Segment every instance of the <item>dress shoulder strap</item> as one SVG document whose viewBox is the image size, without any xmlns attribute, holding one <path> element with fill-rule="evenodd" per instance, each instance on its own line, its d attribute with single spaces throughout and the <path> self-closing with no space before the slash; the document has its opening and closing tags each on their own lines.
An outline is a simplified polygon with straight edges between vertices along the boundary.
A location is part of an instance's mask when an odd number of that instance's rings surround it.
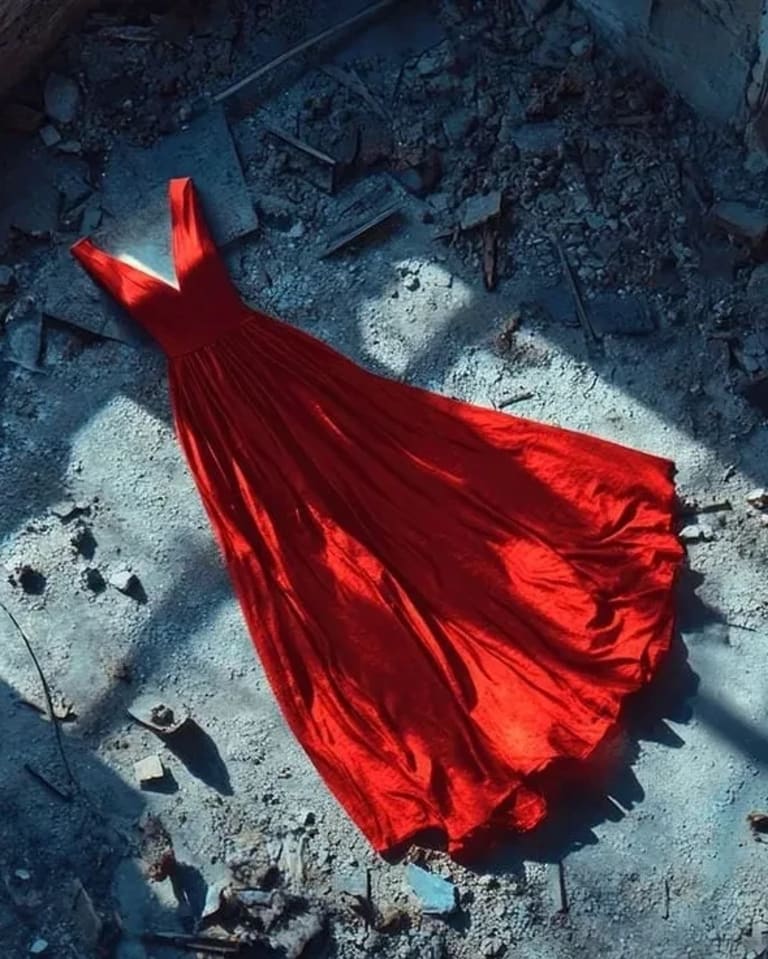
<svg viewBox="0 0 768 959">
<path fill-rule="evenodd" d="M 155 295 L 169 285 L 164 281 L 135 267 L 95 246 L 87 236 L 75 242 L 71 248 L 71 252 L 96 282 L 114 297 L 129 312 L 135 313 L 137 307 L 150 296 Z"/>
</svg>

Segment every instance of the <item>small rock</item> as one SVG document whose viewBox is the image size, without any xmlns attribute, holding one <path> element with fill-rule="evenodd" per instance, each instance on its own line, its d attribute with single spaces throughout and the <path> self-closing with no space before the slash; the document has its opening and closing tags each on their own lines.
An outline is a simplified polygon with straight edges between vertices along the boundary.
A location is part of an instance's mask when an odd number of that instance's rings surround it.
<svg viewBox="0 0 768 959">
<path fill-rule="evenodd" d="M 419 58 L 416 69 L 420 76 L 425 77 L 431 76 L 441 71 L 443 67 L 442 60 L 439 51 L 428 51 Z"/>
<path fill-rule="evenodd" d="M 18 879 L 25 882 L 31 880 L 31 873 L 26 869 L 18 869 L 14 871 L 14 876 Z"/>
<path fill-rule="evenodd" d="M 72 155 L 80 155 L 82 152 L 82 143 L 77 140 L 66 140 L 58 144 L 57 148 L 59 152 Z"/>
<path fill-rule="evenodd" d="M 304 225 L 300 220 L 289 229 L 287 236 L 291 238 L 297 239 L 305 235 L 306 229 Z"/>
<path fill-rule="evenodd" d="M 42 955 L 48 948 L 48 942 L 42 938 L 37 938 L 31 943 L 29 950 L 30 954 L 35 955 Z"/>
<path fill-rule="evenodd" d="M 41 364 L 43 324 L 42 313 L 34 298 L 30 296 L 25 296 L 18 299 L 8 312 L 5 322 L 5 335 L 2 342 L 2 357 L 7 360 L 31 372 L 42 372 Z"/>
<path fill-rule="evenodd" d="M 423 912 L 428 915 L 448 915 L 456 910 L 456 887 L 450 882 L 413 864 L 409 864 L 407 868 L 407 876 L 411 889 L 421 904 Z"/>
<path fill-rule="evenodd" d="M 165 776 L 165 770 L 159 756 L 155 755 L 151 755 L 134 763 L 134 772 L 137 780 L 141 785 L 162 780 Z"/>
<path fill-rule="evenodd" d="M 484 195 L 480 194 L 468 197 L 462 204 L 459 211 L 460 225 L 463 231 L 477 227 L 500 213 L 501 205 L 501 191 L 495 190 Z"/>
<path fill-rule="evenodd" d="M 406 289 L 413 291 L 420 289 L 420 282 L 419 277 L 413 274 L 410 274 L 405 277 L 404 282 Z"/>
<path fill-rule="evenodd" d="M 715 223 L 730 234 L 745 239 L 754 244 L 760 243 L 765 238 L 768 231 L 768 214 L 761 210 L 740 201 L 721 201 L 712 207 L 711 216 Z"/>
<path fill-rule="evenodd" d="M 528 123 L 516 130 L 512 138 L 512 142 L 517 148 L 522 159 L 531 159 L 537 157 L 553 156 L 559 153 L 564 145 L 564 129 L 558 122 L 545 122 L 543 123 Z"/>
<path fill-rule="evenodd" d="M 44 92 L 44 102 L 47 115 L 53 120 L 63 124 L 67 124 L 73 122 L 77 114 L 80 98 L 80 92 L 78 86 L 72 79 L 52 72 L 46 82 Z"/>
<path fill-rule="evenodd" d="M 577 58 L 584 58 L 591 54 L 593 47 L 593 42 L 591 37 L 587 36 L 578 39 L 570 45 L 570 51 L 573 56 Z"/>
<path fill-rule="evenodd" d="M 137 576 L 127 569 L 117 571 L 110 576 L 109 583 L 112 587 L 126 595 L 133 596 L 140 587 L 140 582 Z"/>
<path fill-rule="evenodd" d="M 477 125 L 477 117 L 473 112 L 466 108 L 461 108 L 448 115 L 443 121 L 443 128 L 449 142 L 453 145 L 462 145 L 467 136 L 474 130 Z"/>
<path fill-rule="evenodd" d="M 4 264 L 0 266 L 0 292 L 8 292 L 14 288 L 15 284 L 15 275 L 12 268 Z"/>
<path fill-rule="evenodd" d="M 50 147 L 54 146 L 60 142 L 62 138 L 61 136 L 55 127 L 51 125 L 46 125 L 40 129 L 40 136 L 45 146 Z"/>
<path fill-rule="evenodd" d="M 756 488 L 749 493 L 746 498 L 747 503 L 757 509 L 763 509 L 768 508 L 768 488 Z"/>
<path fill-rule="evenodd" d="M 689 543 L 693 543 L 710 541 L 714 539 L 715 535 L 711 527 L 704 524 L 691 524 L 686 526 L 680 531 L 679 536 L 682 542 Z"/>
<path fill-rule="evenodd" d="M 102 208 L 95 200 L 89 200 L 84 207 L 80 227 L 80 232 L 86 236 L 94 232 L 98 227 L 102 220 Z"/>
<path fill-rule="evenodd" d="M 747 290 L 747 296 L 753 305 L 757 307 L 763 308 L 768 300 L 768 264 L 762 264 L 754 268 L 748 281 Z"/>
</svg>

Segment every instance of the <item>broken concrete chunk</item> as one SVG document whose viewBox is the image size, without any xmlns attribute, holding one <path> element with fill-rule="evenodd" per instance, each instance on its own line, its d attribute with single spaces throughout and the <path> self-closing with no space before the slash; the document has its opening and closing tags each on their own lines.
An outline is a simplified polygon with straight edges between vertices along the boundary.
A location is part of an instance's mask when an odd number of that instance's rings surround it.
<svg viewBox="0 0 768 959">
<path fill-rule="evenodd" d="M 564 128 L 558 122 L 546 122 L 544 123 L 529 123 L 516 130 L 512 137 L 512 141 L 519 151 L 521 158 L 526 159 L 544 156 L 554 156 L 564 147 Z"/>
<path fill-rule="evenodd" d="M 12 268 L 4 264 L 0 266 L 0 292 L 8 292 L 14 288 L 15 284 L 15 275 Z"/>
<path fill-rule="evenodd" d="M 42 313 L 33 297 L 25 296 L 16 301 L 7 315 L 5 322 L 5 336 L 2 343 L 2 358 L 32 372 L 43 372 L 40 364 L 42 349 Z"/>
<path fill-rule="evenodd" d="M 653 319 L 646 303 L 638 297 L 607 293 L 599 296 L 589 302 L 588 307 L 590 319 L 596 334 L 602 336 L 607 334 L 622 335 L 643 335 L 654 331 Z"/>
<path fill-rule="evenodd" d="M 693 543 L 711 541 L 716 537 L 711 527 L 705 524 L 690 524 L 682 528 L 679 535 L 682 542 L 687 543 Z"/>
<path fill-rule="evenodd" d="M 156 782 L 163 779 L 165 775 L 165 770 L 159 756 L 155 755 L 151 755 L 134 763 L 134 770 L 136 778 L 140 785 Z"/>
<path fill-rule="evenodd" d="M 750 276 L 747 287 L 747 296 L 752 305 L 763 309 L 768 301 L 768 264 L 762 264 L 755 267 Z"/>
<path fill-rule="evenodd" d="M 747 503 L 757 509 L 763 509 L 768 508 L 768 488 L 757 488 L 748 493 L 746 499 Z"/>
<path fill-rule="evenodd" d="M 448 915 L 456 910 L 456 888 L 452 883 L 413 864 L 409 864 L 407 868 L 407 876 L 410 887 L 421 904 L 422 910 L 426 915 Z"/>
<path fill-rule="evenodd" d="M 187 710 L 179 703 L 166 696 L 159 698 L 159 694 L 142 694 L 128 708 L 129 715 L 137 721 L 161 736 L 170 736 L 177 732 L 190 718 Z"/>
<path fill-rule="evenodd" d="M 46 147 L 53 147 L 61 141 L 62 137 L 56 128 L 50 124 L 41 128 L 40 133 L 41 138 Z"/>
<path fill-rule="evenodd" d="M 463 202 L 460 211 L 460 225 L 463 231 L 472 229 L 499 215 L 501 207 L 501 192 L 496 190 L 484 195 L 480 194 L 469 197 Z"/>
<path fill-rule="evenodd" d="M 109 584 L 119 591 L 127 595 L 132 595 L 140 586 L 140 582 L 137 576 L 128 569 L 123 569 L 117 571 L 110 576 L 109 580 Z"/>
<path fill-rule="evenodd" d="M 53 120 L 63 124 L 67 124 L 73 122 L 77 114 L 80 98 L 80 92 L 76 83 L 70 78 L 53 72 L 47 79 L 44 90 L 44 102 L 47 115 Z"/>
<path fill-rule="evenodd" d="M 738 201 L 721 201 L 713 206 L 711 210 L 711 217 L 715 223 L 730 234 L 744 239 L 754 244 L 760 243 L 765 237 L 768 232 L 768 214 L 754 206 Z"/>
<path fill-rule="evenodd" d="M 443 128 L 448 141 L 453 145 L 461 145 L 467 136 L 474 130 L 477 125 L 477 116 L 472 112 L 466 108 L 461 108 L 447 116 L 443 121 Z"/>
</svg>

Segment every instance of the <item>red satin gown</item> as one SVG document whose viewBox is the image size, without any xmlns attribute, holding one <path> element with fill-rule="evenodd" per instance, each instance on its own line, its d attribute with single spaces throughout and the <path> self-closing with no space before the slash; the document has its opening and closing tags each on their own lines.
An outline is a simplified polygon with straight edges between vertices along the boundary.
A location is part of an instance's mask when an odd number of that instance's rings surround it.
<svg viewBox="0 0 768 959">
<path fill-rule="evenodd" d="M 176 429 L 223 553 L 256 649 L 286 720 L 327 785 L 378 852 L 393 852 L 435 830 L 453 855 L 483 848 L 508 830 L 530 830 L 547 814 L 546 796 L 537 785 L 562 760 L 585 760 L 614 729 L 624 699 L 651 678 L 673 634 L 673 583 L 682 552 L 673 527 L 673 463 L 599 439 L 463 403 L 372 374 L 318 340 L 242 303 L 209 235 L 192 181 L 178 178 L 169 184 L 177 288 L 118 260 L 82 239 L 72 249 L 79 261 L 149 332 L 166 352 Z"/>
</svg>

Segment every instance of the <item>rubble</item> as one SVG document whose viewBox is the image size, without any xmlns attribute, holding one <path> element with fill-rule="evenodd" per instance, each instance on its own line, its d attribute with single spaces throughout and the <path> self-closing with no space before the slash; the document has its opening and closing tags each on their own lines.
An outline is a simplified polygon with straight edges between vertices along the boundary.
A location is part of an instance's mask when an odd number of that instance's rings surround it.
<svg viewBox="0 0 768 959">
<path fill-rule="evenodd" d="M 77 116 L 80 100 L 80 92 L 76 83 L 68 77 L 52 72 L 48 77 L 44 90 L 44 100 L 46 112 L 49 118 L 54 121 L 65 125 L 73 122 Z"/>
<path fill-rule="evenodd" d="M 166 774 L 165 769 L 159 756 L 155 755 L 151 755 L 140 760 L 134 763 L 134 771 L 137 782 L 142 786 L 160 781 L 164 779 Z"/>
<path fill-rule="evenodd" d="M 469 197 L 463 202 L 459 212 L 459 220 L 462 230 L 470 230 L 481 225 L 490 219 L 500 215 L 502 195 L 500 190 L 494 190 L 484 195 L 476 195 Z"/>
<path fill-rule="evenodd" d="M 32 955 L 41 955 L 48 951 L 49 945 L 45 939 L 41 938 L 36 938 L 31 944 L 29 948 L 29 953 Z"/>
<path fill-rule="evenodd" d="M 714 222 L 728 233 L 739 238 L 744 239 L 753 244 L 758 244 L 763 241 L 768 233 L 768 213 L 740 201 L 720 201 L 712 207 L 710 214 Z"/>
<path fill-rule="evenodd" d="M 127 709 L 128 714 L 134 719 L 154 732 L 161 737 L 173 736 L 181 730 L 190 720 L 190 715 L 186 708 L 172 697 L 151 693 L 143 693 L 132 702 Z"/>
<path fill-rule="evenodd" d="M 768 509 L 768 488 L 757 488 L 748 493 L 746 497 L 747 503 L 757 509 Z"/>
<path fill-rule="evenodd" d="M 128 569 L 120 569 L 112 573 L 109 578 L 109 585 L 125 595 L 134 596 L 141 587 L 139 579 L 133 572 Z"/>
<path fill-rule="evenodd" d="M 448 915 L 455 911 L 457 906 L 456 897 L 456 888 L 452 883 L 414 864 L 408 864 L 406 872 L 408 882 L 414 894 L 419 901 L 423 912 L 428 915 Z"/>
<path fill-rule="evenodd" d="M 16 282 L 15 274 L 12 268 L 4 264 L 0 264 L 0 292 L 6 293 L 11 291 L 14 289 Z"/>
<path fill-rule="evenodd" d="M 50 148 L 60 143 L 62 139 L 61 135 L 54 125 L 49 124 L 44 126 L 40 130 L 40 138 L 46 147 Z"/>
<path fill-rule="evenodd" d="M 35 299 L 30 296 L 22 296 L 15 302 L 6 316 L 4 326 L 5 333 L 0 354 L 3 359 L 31 372 L 39 373 L 44 371 L 41 364 L 42 354 L 43 319 L 41 311 Z"/>
<path fill-rule="evenodd" d="M 705 524 L 690 524 L 685 526 L 680 530 L 679 535 L 682 542 L 689 543 L 708 542 L 715 538 L 714 530 Z"/>
</svg>

